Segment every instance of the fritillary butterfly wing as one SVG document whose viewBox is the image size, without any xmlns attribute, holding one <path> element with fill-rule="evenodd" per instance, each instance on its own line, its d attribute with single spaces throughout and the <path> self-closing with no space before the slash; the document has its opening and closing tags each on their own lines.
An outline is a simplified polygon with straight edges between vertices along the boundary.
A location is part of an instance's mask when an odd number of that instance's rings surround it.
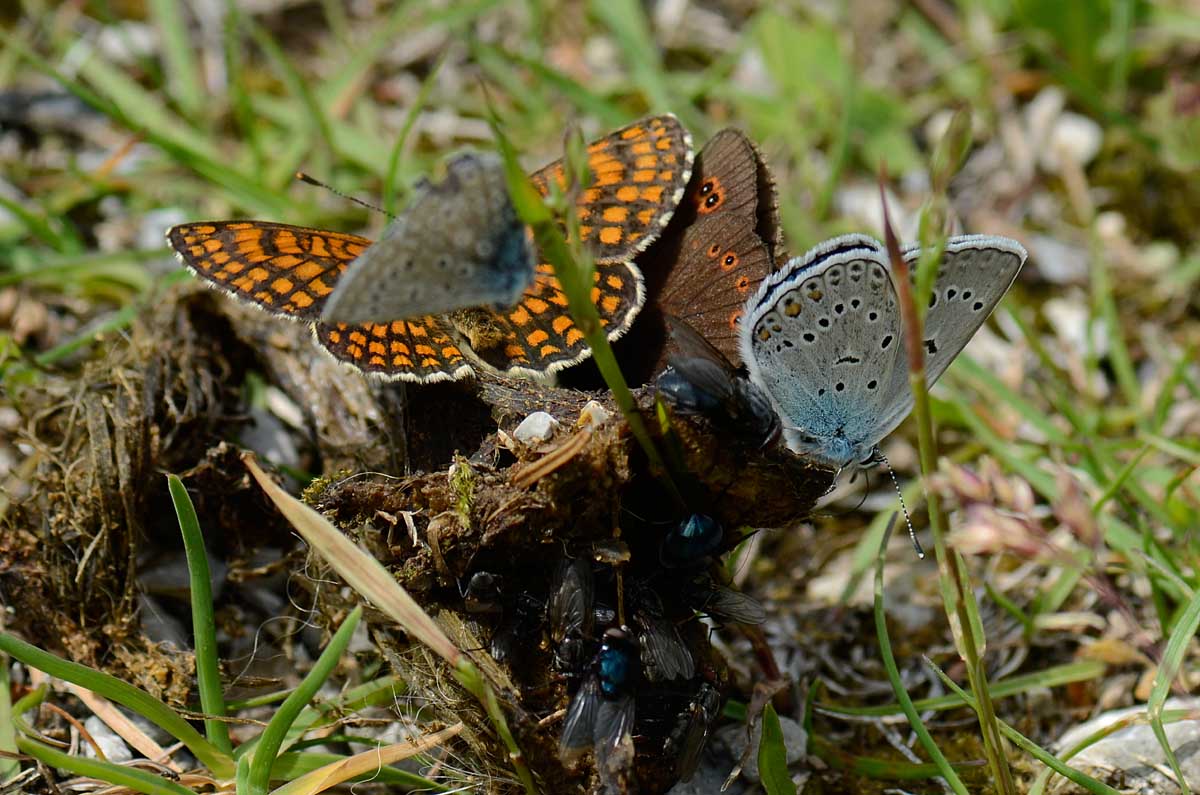
<svg viewBox="0 0 1200 795">
<path fill-rule="evenodd" d="M 353 235 L 268 222 L 226 221 L 190 223 L 172 227 L 166 238 L 190 270 L 208 284 L 240 300 L 279 316 L 300 321 L 316 321 L 346 266 L 370 246 L 371 240 Z M 313 333 L 320 344 L 336 359 L 382 378 L 424 382 L 461 379 L 472 372 L 446 323 L 434 316 L 383 324 L 348 325 L 313 322 Z"/>
<path fill-rule="evenodd" d="M 406 320 L 397 320 L 387 323 L 341 324 L 315 323 L 313 329 L 315 338 L 333 357 L 363 372 L 387 380 L 401 380 L 422 383 L 462 379 L 473 372 L 451 328 L 444 318 L 432 315 Z"/>
<path fill-rule="evenodd" d="M 204 282 L 238 299 L 277 315 L 298 320 L 316 320 L 345 267 L 371 245 L 371 240 L 352 235 L 269 222 L 245 221 L 183 223 L 168 230 L 167 239 L 185 265 Z"/>
<path fill-rule="evenodd" d="M 683 195 L 692 169 L 691 137 L 674 116 L 664 115 L 641 120 L 589 144 L 587 152 L 591 179 L 576 203 L 581 237 L 591 248 L 596 264 L 592 297 L 610 341 L 618 338 L 629 329 L 645 301 L 644 281 L 640 270 L 629 261 L 658 237 L 670 220 Z M 544 376 L 575 364 L 591 355 L 585 339 L 569 315 L 566 298 L 549 262 L 537 264 L 533 283 L 513 309 L 481 317 L 479 312 L 452 315 L 455 326 L 470 342 L 473 352 L 491 367 L 511 375 Z M 566 188 L 563 161 L 556 161 L 535 172 L 530 178 L 543 196 L 549 194 L 551 179 Z"/>
<path fill-rule="evenodd" d="M 601 263 L 630 260 L 654 241 L 671 219 L 682 198 L 692 172 L 693 156 L 691 136 L 675 117 L 670 114 L 646 118 L 611 133 L 587 146 L 588 166 L 592 177 L 576 202 L 581 239 L 589 244 L 595 261 Z M 531 174 L 531 180 L 542 195 L 548 195 L 553 180 L 561 190 L 567 188 L 563 160 L 557 160 Z"/>
</svg>

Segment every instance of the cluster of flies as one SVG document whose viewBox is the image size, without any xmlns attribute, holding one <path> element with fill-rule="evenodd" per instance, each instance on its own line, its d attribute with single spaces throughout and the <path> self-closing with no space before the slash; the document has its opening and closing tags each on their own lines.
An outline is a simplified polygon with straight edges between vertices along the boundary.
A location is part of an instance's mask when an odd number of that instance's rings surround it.
<svg viewBox="0 0 1200 795">
<path fill-rule="evenodd" d="M 759 602 L 719 582 L 713 564 L 725 537 L 719 522 L 704 514 L 692 514 L 666 531 L 659 548 L 659 567 L 645 578 L 618 577 L 614 568 L 585 554 L 560 558 L 545 596 L 526 592 L 505 595 L 501 576 L 484 571 L 476 572 L 466 585 L 466 608 L 473 612 L 503 612 L 503 617 L 488 646 L 492 656 L 503 663 L 519 664 L 521 655 L 540 645 L 536 639 L 546 638 L 552 653 L 552 668 L 565 679 L 571 696 L 560 732 L 559 755 L 570 765 L 590 749 L 602 783 L 612 791 L 620 791 L 632 775 L 636 740 L 644 737 L 660 740 L 655 752 L 674 765 L 674 777 L 686 781 L 695 773 L 709 733 L 720 713 L 721 698 L 715 674 L 698 663 L 680 631 L 679 614 L 684 622 L 702 614 L 717 623 L 760 624 L 766 616 Z M 616 604 L 617 588 L 623 588 L 623 610 Z M 649 705 L 641 715 L 637 704 Z"/>
</svg>

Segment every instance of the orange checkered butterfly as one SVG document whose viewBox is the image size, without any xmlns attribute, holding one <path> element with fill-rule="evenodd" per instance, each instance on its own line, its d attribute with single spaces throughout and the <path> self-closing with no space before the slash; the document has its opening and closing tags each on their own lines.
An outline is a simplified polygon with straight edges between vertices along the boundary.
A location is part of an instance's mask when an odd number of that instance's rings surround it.
<svg viewBox="0 0 1200 795">
<path fill-rule="evenodd" d="M 312 323 L 317 342 L 336 358 L 379 378 L 423 382 L 461 379 L 481 365 L 509 375 L 544 376 L 581 361 L 590 354 L 582 334 L 568 315 L 566 299 L 549 263 L 537 262 L 532 280 L 513 306 L 500 312 L 486 305 L 373 322 L 323 322 L 322 313 L 348 267 L 373 245 L 367 238 L 255 220 L 187 223 L 168 230 L 167 239 L 188 267 L 210 285 L 275 314 Z M 577 203 L 581 237 L 591 248 L 596 266 L 592 296 L 610 340 L 626 332 L 646 299 L 642 274 L 631 260 L 660 235 L 679 203 L 691 172 L 692 154 L 690 135 L 672 115 L 645 118 L 588 145 L 590 180 Z M 552 180 L 565 186 L 564 163 L 557 161 L 530 175 L 535 186 L 546 195 Z"/>
<path fill-rule="evenodd" d="M 697 157 L 689 187 L 666 235 L 638 261 L 647 274 L 652 301 L 634 329 L 641 343 L 640 361 L 634 368 L 643 381 L 662 370 L 667 361 L 667 314 L 680 318 L 734 364 L 740 363 L 736 329 L 747 297 L 774 268 L 775 258 L 781 250 L 782 235 L 774 183 L 760 152 L 742 132 L 728 127 L 711 138 Z"/>
</svg>

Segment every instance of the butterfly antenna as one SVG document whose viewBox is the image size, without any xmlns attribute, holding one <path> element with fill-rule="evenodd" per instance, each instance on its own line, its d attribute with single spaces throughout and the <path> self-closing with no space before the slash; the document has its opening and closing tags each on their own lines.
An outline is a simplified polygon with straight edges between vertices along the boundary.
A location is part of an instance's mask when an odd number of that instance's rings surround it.
<svg viewBox="0 0 1200 795">
<path fill-rule="evenodd" d="M 325 183 L 322 182 L 303 172 L 296 172 L 295 177 L 301 181 L 311 185 L 323 188 L 342 198 L 352 202 L 370 210 L 383 214 L 391 218 L 395 218 L 395 216 L 383 209 L 355 197 L 342 192 Z"/>
<path fill-rule="evenodd" d="M 925 554 L 916 536 L 915 531 L 894 471 L 886 457 L 879 449 L 876 452 L 878 460 L 884 465 L 893 482 L 906 523 L 911 541 L 918 558 L 925 559 Z"/>
<path fill-rule="evenodd" d="M 870 494 L 871 486 L 869 470 L 862 470 L 865 482 L 865 486 L 860 497 L 859 503 L 855 505 L 854 510 L 859 510 L 865 503 Z M 857 475 L 856 472 L 853 478 L 852 476 L 851 483 Z"/>
<path fill-rule="evenodd" d="M 833 492 L 836 489 L 838 481 L 844 468 L 844 465 L 839 465 L 826 491 L 822 496 L 827 496 Z"/>
</svg>

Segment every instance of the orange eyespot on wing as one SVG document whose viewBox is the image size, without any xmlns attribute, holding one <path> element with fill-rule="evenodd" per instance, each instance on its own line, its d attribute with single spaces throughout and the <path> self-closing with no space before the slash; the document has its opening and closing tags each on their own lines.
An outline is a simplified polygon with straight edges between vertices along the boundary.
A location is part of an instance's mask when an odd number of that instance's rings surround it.
<svg viewBox="0 0 1200 795">
<path fill-rule="evenodd" d="M 744 133 L 734 128 L 727 128 L 720 131 L 709 140 L 697 155 L 691 179 L 671 226 L 669 236 L 678 236 L 689 226 L 710 216 L 738 215 L 752 218 L 756 232 L 766 245 L 773 258 L 781 254 L 782 232 L 774 180 L 760 151 Z M 665 266 L 670 267 L 674 246 L 660 247 L 665 250 Z M 655 264 L 639 261 L 650 273 Z"/>
<path fill-rule="evenodd" d="M 369 240 L 353 235 L 261 221 L 223 221 L 190 223 L 172 227 L 167 233 L 168 242 L 188 268 L 209 285 L 239 299 L 281 316 L 307 320 L 319 317 L 322 307 L 347 265 L 371 244 Z"/>
<path fill-rule="evenodd" d="M 576 202 L 582 239 L 590 243 L 595 260 L 600 263 L 625 262 L 646 248 L 659 236 L 678 206 L 692 171 L 693 152 L 690 135 L 673 115 L 663 115 L 643 119 L 589 144 L 587 151 L 590 178 Z M 531 174 L 534 185 L 544 195 L 549 194 L 551 181 L 565 190 L 566 180 L 563 161 L 558 160 Z"/>
<path fill-rule="evenodd" d="M 551 265 L 543 263 L 537 266 L 534 282 L 516 306 L 491 318 L 493 326 L 501 333 L 495 344 L 488 348 L 474 350 L 475 355 L 492 367 L 509 375 L 536 376 L 552 373 L 582 361 L 591 354 L 582 331 L 574 324 L 567 307 L 567 299 Z M 615 340 L 627 331 L 645 300 L 642 274 L 634 265 L 622 262 L 597 264 L 595 271 L 591 298 L 597 309 L 609 340 Z"/>
<path fill-rule="evenodd" d="M 314 335 L 319 344 L 336 359 L 366 373 L 383 379 L 425 383 L 460 379 L 471 375 L 473 371 L 444 319 L 437 316 L 425 316 L 419 318 L 381 323 L 357 324 L 313 324 Z"/>
</svg>

